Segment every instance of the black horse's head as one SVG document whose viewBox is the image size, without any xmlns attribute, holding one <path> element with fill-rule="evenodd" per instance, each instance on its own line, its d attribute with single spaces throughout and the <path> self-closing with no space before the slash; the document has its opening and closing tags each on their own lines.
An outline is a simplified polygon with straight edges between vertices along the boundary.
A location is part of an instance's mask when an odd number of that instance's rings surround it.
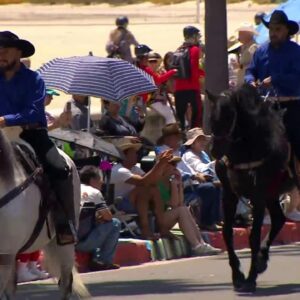
<svg viewBox="0 0 300 300">
<path fill-rule="evenodd" d="M 211 105 L 210 124 L 212 135 L 211 153 L 215 158 L 219 159 L 224 155 L 226 155 L 231 143 L 238 138 L 237 133 L 238 121 L 242 118 L 246 121 L 249 116 L 253 119 L 260 111 L 262 100 L 261 102 L 256 90 L 251 86 L 245 85 L 235 91 L 225 91 L 218 95 L 214 95 L 208 91 L 206 91 Z"/>
</svg>

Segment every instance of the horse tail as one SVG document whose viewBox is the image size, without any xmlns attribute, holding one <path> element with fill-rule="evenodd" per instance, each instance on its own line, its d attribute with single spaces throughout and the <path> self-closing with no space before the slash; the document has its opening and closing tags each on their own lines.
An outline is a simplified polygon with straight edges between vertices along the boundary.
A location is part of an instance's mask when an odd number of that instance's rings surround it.
<svg viewBox="0 0 300 300">
<path fill-rule="evenodd" d="M 54 282 L 60 282 L 60 290 L 65 288 L 61 285 L 66 285 L 72 273 L 73 276 L 72 291 L 76 294 L 81 298 L 87 298 L 91 297 L 81 278 L 74 265 L 75 258 L 74 257 L 74 246 L 72 245 L 58 246 L 54 238 L 50 243 L 45 246 L 44 251 L 44 256 L 42 264 L 49 274 L 54 277 Z"/>
</svg>

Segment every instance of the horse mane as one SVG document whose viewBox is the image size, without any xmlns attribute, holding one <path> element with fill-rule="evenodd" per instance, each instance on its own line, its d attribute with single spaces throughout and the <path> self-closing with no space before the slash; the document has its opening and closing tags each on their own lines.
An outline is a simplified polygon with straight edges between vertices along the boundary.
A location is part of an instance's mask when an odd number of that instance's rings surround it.
<svg viewBox="0 0 300 300">
<path fill-rule="evenodd" d="M 0 178 L 1 182 L 5 184 L 6 186 L 14 184 L 15 185 L 20 179 L 24 177 L 24 173 L 15 156 L 13 148 L 10 142 L 3 131 L 1 129 L 0 132 Z"/>
<path fill-rule="evenodd" d="M 256 128 L 255 133 L 257 142 L 259 137 L 263 138 L 265 144 L 269 145 L 269 150 L 277 150 L 282 144 L 282 137 L 284 133 L 284 127 L 281 114 L 280 112 L 275 110 L 270 102 L 263 102 L 256 89 L 250 85 L 245 84 L 241 88 L 231 94 L 231 99 L 236 102 L 236 104 L 245 121 L 249 127 L 249 132 L 252 126 Z M 257 137 L 257 132 L 260 134 Z"/>
</svg>

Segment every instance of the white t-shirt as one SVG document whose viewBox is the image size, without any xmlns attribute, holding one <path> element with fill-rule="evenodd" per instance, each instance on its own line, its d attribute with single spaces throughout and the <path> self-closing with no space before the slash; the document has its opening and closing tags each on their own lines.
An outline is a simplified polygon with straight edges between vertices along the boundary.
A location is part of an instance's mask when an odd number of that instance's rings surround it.
<svg viewBox="0 0 300 300">
<path fill-rule="evenodd" d="M 119 164 L 114 165 L 112 169 L 110 182 L 115 185 L 114 191 L 115 193 L 115 197 L 124 196 L 128 196 L 128 195 L 135 187 L 135 185 L 129 184 L 125 182 L 132 177 L 132 176 L 137 175 L 143 176 L 145 174 L 139 167 L 135 166 L 129 170 L 129 169 L 125 168 L 121 163 L 117 163 Z"/>
<path fill-rule="evenodd" d="M 101 192 L 97 189 L 93 187 L 83 184 L 81 184 L 81 205 L 83 205 L 85 201 L 86 202 L 92 202 L 96 205 L 103 204 L 105 204 L 105 201 Z"/>
</svg>

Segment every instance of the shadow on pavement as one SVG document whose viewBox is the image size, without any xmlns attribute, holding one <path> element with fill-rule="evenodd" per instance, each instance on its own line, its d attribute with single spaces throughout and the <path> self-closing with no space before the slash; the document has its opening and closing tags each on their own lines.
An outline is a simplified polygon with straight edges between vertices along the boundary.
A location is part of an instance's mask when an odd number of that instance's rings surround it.
<svg viewBox="0 0 300 300">
<path fill-rule="evenodd" d="M 300 284 L 281 284 L 279 285 L 267 287 L 258 287 L 256 293 L 252 294 L 237 294 L 241 297 L 245 296 L 246 297 L 259 297 L 274 296 L 287 295 L 291 294 L 300 293 Z"/>
<path fill-rule="evenodd" d="M 227 283 L 206 284 L 198 283 L 193 283 L 180 280 L 143 280 L 137 281 L 131 280 L 133 281 L 119 281 L 87 284 L 87 287 L 92 296 L 131 296 L 153 294 L 161 294 L 184 293 L 189 293 L 205 291 L 219 291 L 230 290 L 232 289 L 231 284 Z M 58 299 L 58 291 L 56 285 L 46 284 L 28 284 L 20 287 L 17 293 L 16 300 L 49 300 Z"/>
</svg>

